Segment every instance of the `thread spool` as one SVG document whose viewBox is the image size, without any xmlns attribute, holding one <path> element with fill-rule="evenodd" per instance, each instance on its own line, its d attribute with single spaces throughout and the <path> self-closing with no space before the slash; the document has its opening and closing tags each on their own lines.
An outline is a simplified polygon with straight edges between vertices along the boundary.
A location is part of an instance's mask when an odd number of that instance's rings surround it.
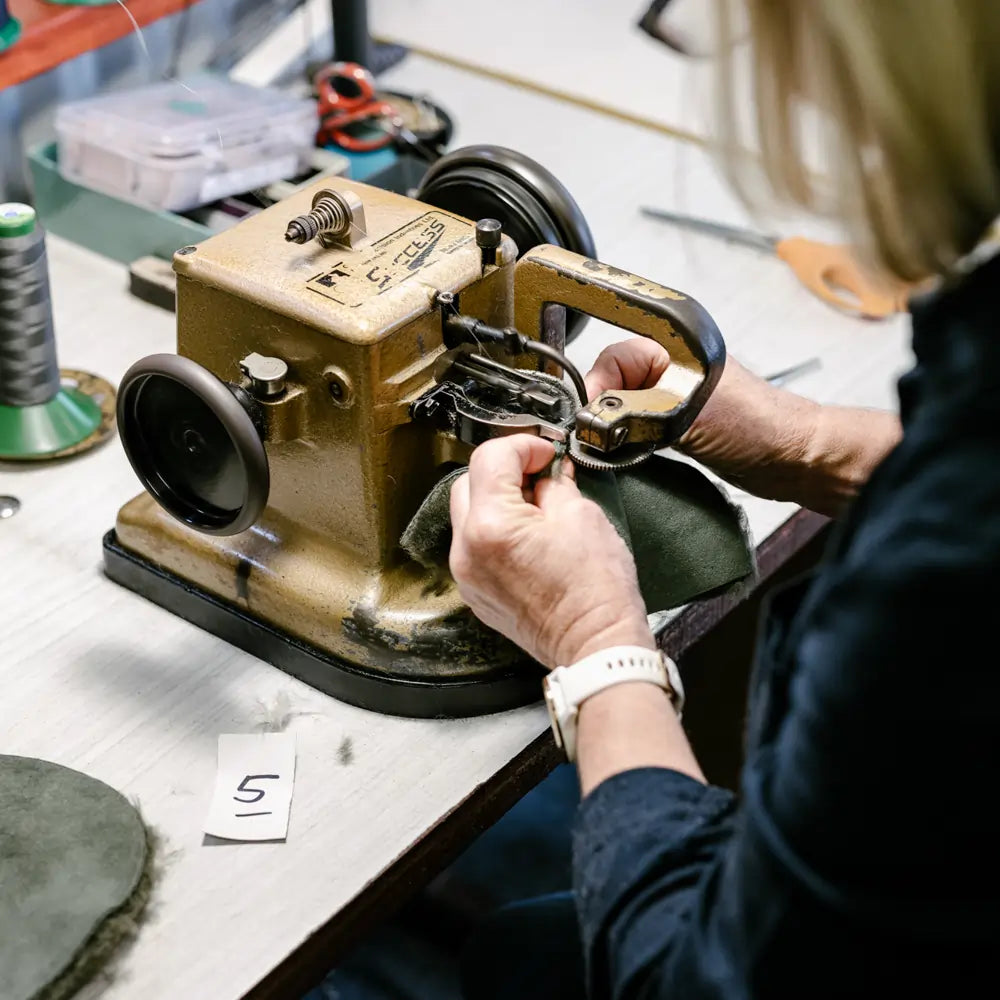
<svg viewBox="0 0 1000 1000">
<path fill-rule="evenodd" d="M 21 30 L 19 22 L 10 14 L 6 0 L 0 0 L 0 53 L 13 45 L 19 39 Z"/>
<path fill-rule="evenodd" d="M 56 353 L 44 232 L 31 207 L 15 203 L 0 204 L 0 460 L 20 461 L 67 457 L 89 448 L 110 436 L 114 426 L 114 391 L 108 383 L 88 373 L 59 369 Z"/>
</svg>

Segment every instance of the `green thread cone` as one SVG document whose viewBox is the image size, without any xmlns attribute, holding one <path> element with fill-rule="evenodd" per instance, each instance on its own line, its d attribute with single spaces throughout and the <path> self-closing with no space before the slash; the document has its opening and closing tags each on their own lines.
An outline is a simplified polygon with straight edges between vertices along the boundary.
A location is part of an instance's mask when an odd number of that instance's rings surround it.
<svg viewBox="0 0 1000 1000">
<path fill-rule="evenodd" d="M 77 445 L 100 428 L 102 420 L 101 408 L 90 397 L 76 389 L 63 388 L 48 402 L 32 406 L 20 407 L 0 405 L 0 459 L 14 460 L 35 458 L 58 453 Z"/>
</svg>

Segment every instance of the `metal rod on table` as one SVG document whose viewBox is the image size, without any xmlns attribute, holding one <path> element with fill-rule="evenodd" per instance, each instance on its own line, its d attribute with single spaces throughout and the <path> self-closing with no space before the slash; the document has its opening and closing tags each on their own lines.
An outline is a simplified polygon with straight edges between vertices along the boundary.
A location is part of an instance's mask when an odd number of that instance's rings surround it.
<svg viewBox="0 0 1000 1000">
<path fill-rule="evenodd" d="M 821 367 L 821 360 L 816 356 L 800 363 L 772 374 L 765 377 L 770 384 L 777 386 L 783 385 L 794 379 L 817 370 Z"/>
</svg>

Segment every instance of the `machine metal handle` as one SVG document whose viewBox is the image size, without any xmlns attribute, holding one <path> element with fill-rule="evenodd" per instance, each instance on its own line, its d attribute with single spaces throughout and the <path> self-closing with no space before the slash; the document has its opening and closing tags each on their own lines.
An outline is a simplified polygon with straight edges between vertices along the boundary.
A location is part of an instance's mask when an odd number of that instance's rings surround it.
<svg viewBox="0 0 1000 1000">
<path fill-rule="evenodd" d="M 725 361 L 725 345 L 720 331 L 707 311 L 691 297 L 659 284 L 552 245 L 542 245 L 528 252 L 516 265 L 514 282 L 516 327 L 527 335 L 542 340 L 544 306 L 554 303 L 574 309 L 632 333 L 651 338 L 668 350 L 672 363 L 655 388 L 635 390 L 608 390 L 587 404 L 576 417 L 576 435 L 583 444 L 598 451 L 611 452 L 624 445 L 651 444 L 659 447 L 676 441 L 692 423 L 719 380 Z"/>
</svg>

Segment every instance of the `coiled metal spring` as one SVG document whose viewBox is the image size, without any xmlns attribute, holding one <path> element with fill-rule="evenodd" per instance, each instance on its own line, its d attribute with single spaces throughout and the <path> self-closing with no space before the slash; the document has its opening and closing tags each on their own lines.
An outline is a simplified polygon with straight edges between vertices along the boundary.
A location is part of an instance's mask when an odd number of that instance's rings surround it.
<svg viewBox="0 0 1000 1000">
<path fill-rule="evenodd" d="M 321 233 L 336 237 L 346 234 L 351 226 L 351 216 L 348 206 L 331 192 L 318 200 L 309 213 L 298 216 L 289 223 L 285 235 L 287 241 L 302 244 L 309 242 Z"/>
</svg>

